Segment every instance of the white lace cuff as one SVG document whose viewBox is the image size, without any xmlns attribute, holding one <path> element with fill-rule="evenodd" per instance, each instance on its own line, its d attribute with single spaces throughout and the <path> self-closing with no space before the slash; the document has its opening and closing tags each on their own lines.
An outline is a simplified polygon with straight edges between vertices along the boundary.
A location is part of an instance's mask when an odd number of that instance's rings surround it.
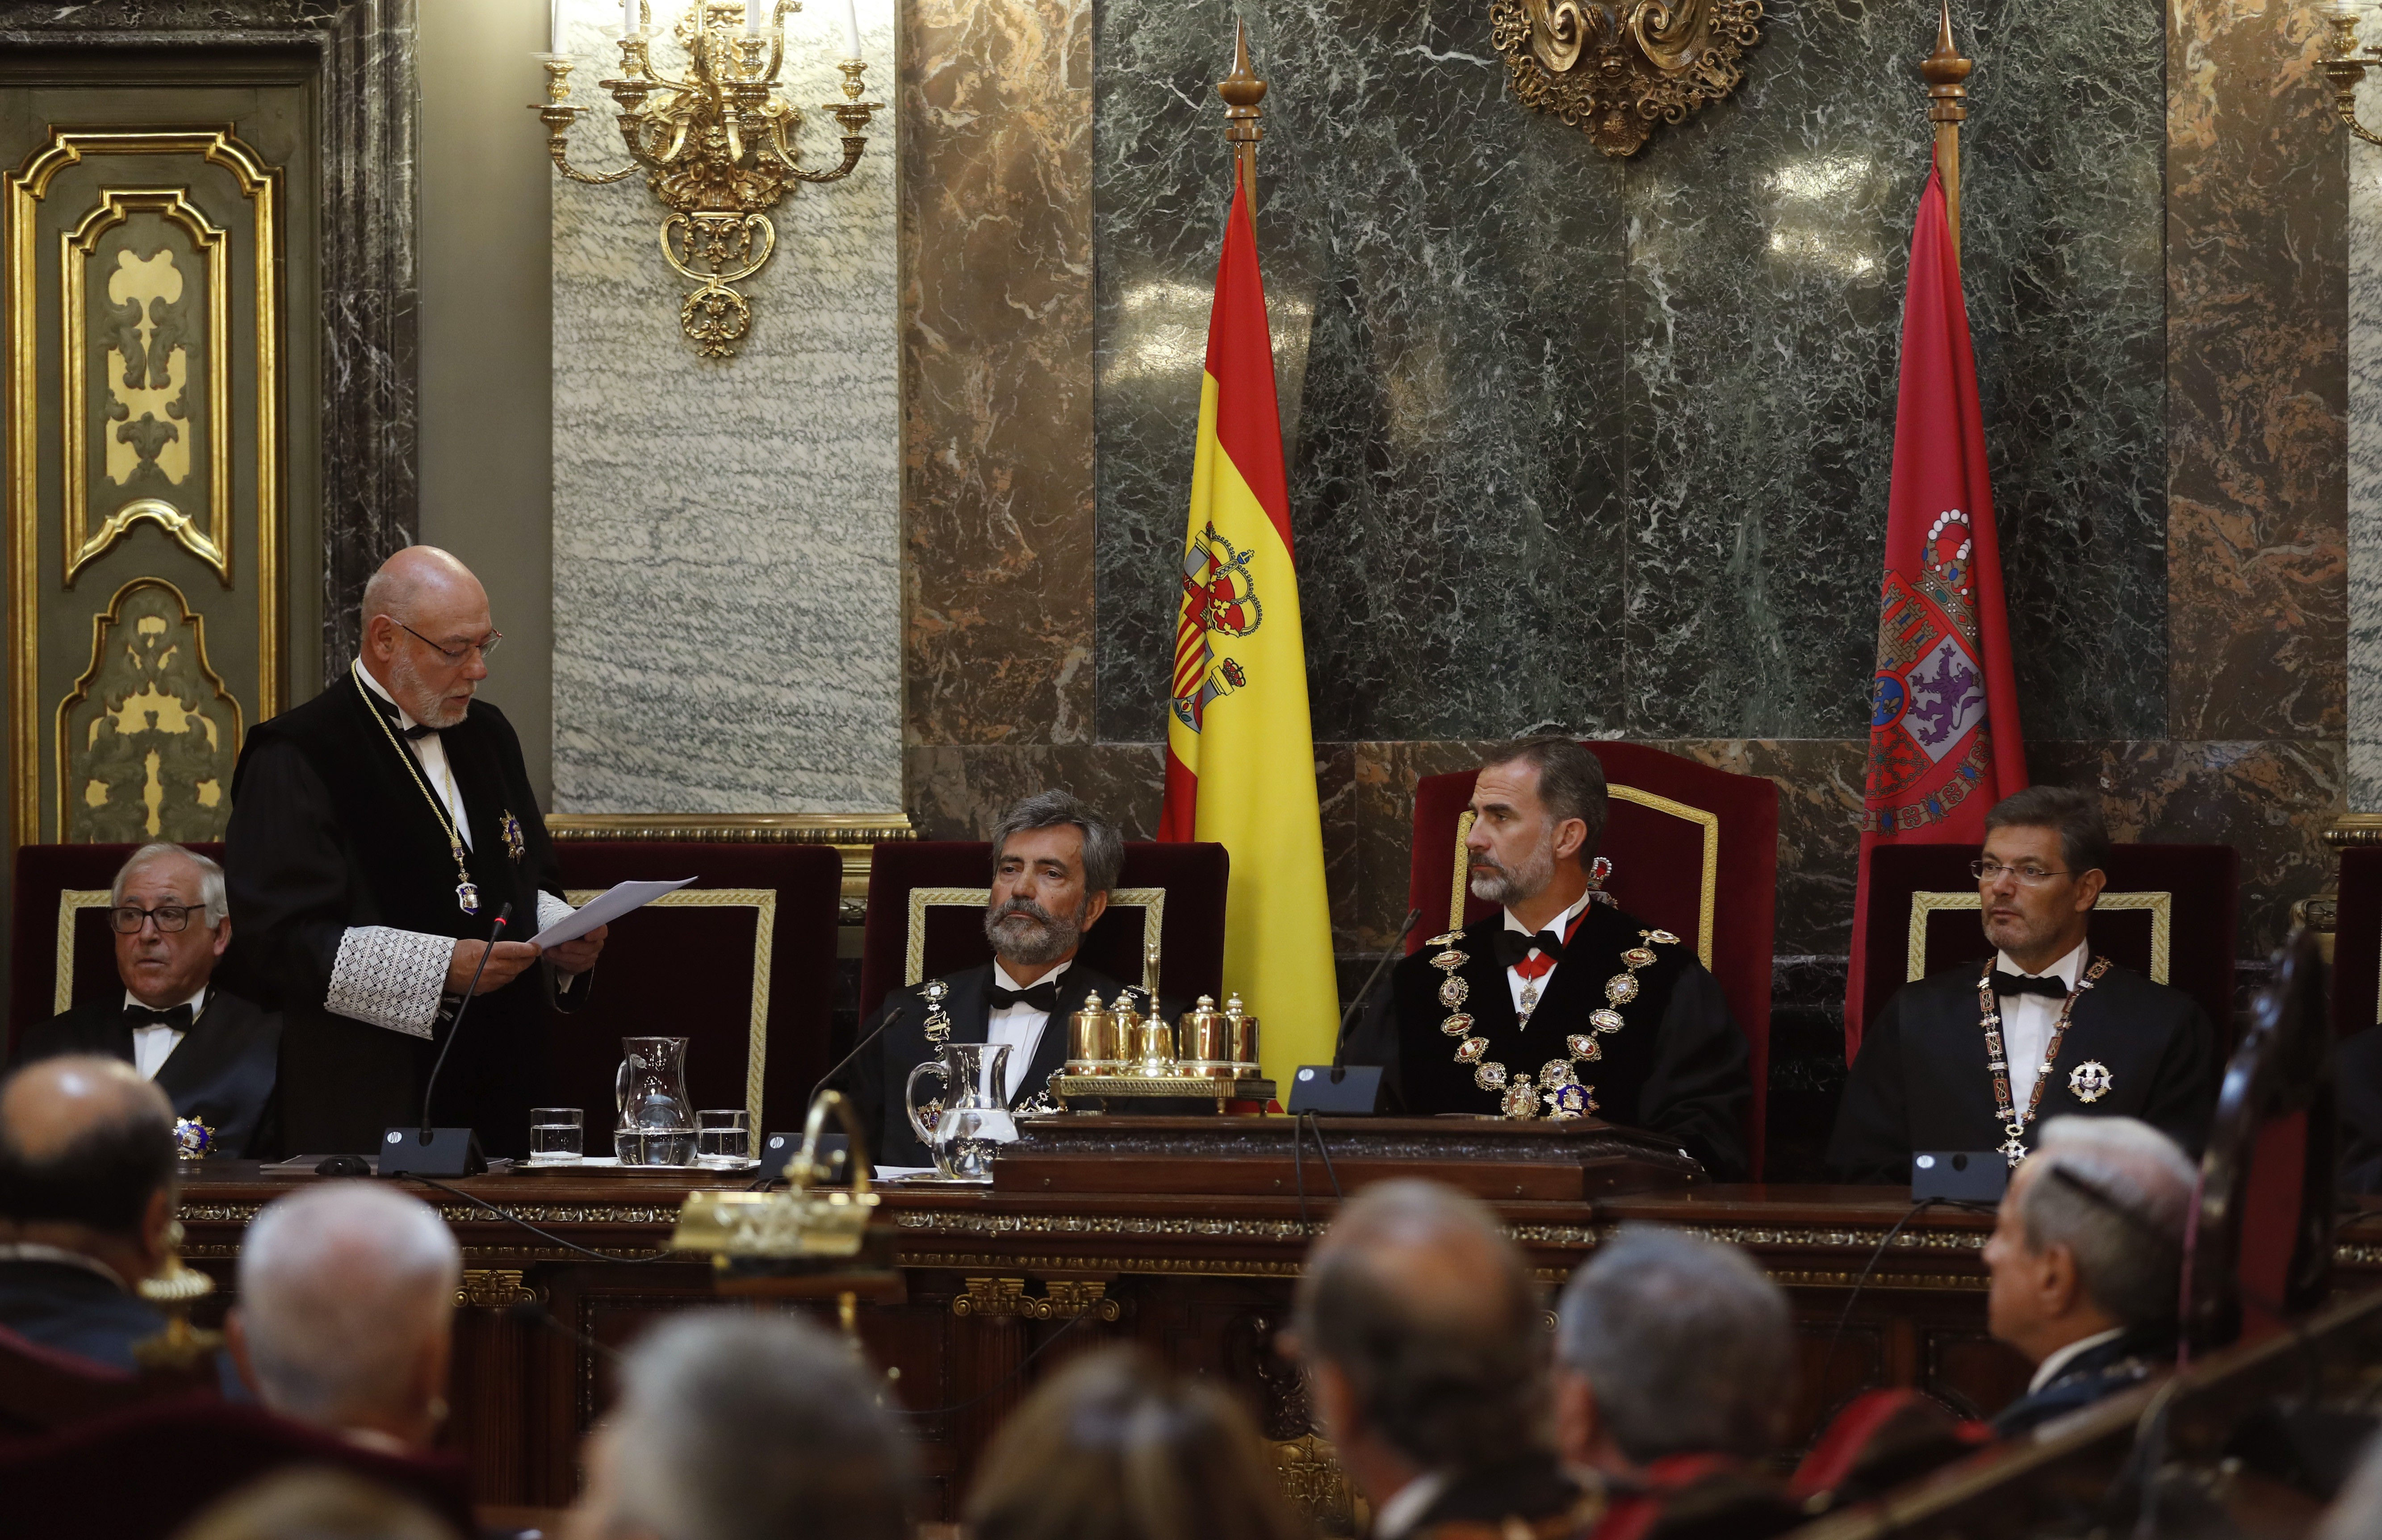
<svg viewBox="0 0 2382 1540">
<path fill-rule="evenodd" d="M 537 910 L 538 930 L 542 932 L 574 912 L 573 906 L 562 899 L 541 890 L 537 894 Z"/>
<path fill-rule="evenodd" d="M 454 945 L 451 938 L 376 926 L 350 928 L 342 935 L 325 1005 L 330 1012 L 424 1040 L 431 1039 Z"/>
</svg>

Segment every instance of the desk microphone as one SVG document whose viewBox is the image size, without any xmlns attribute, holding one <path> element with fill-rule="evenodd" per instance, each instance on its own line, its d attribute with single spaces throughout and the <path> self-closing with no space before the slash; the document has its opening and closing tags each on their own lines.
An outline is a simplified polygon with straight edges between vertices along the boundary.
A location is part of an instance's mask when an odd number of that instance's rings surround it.
<svg viewBox="0 0 2382 1540">
<path fill-rule="evenodd" d="M 1329 1066 L 1300 1066 L 1295 1069 L 1286 1105 L 1291 1114 L 1329 1114 L 1368 1115 L 1378 1114 L 1383 1068 L 1380 1066 L 1344 1066 L 1346 1033 L 1364 1003 L 1384 973 L 1403 953 L 1405 942 L 1421 918 L 1420 906 L 1410 908 L 1394 946 L 1383 955 L 1344 1014 L 1335 1036 L 1334 1057 Z"/>
<path fill-rule="evenodd" d="M 430 1122 L 435 1087 L 456 1041 L 487 961 L 509 923 L 514 906 L 507 901 L 495 918 L 491 937 L 482 952 L 425 1086 L 419 1129 L 391 1128 L 385 1132 L 379 1157 L 379 1176 L 391 1177 L 411 1173 L 435 1177 L 472 1176 L 485 1171 L 485 1163 L 472 1127 L 433 1128 Z"/>
</svg>

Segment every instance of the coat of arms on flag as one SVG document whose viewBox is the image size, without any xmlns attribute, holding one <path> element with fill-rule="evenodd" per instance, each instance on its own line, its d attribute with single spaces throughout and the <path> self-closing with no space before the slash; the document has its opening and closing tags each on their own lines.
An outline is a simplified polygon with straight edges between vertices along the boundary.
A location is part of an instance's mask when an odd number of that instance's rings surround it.
<svg viewBox="0 0 2382 1540">
<path fill-rule="evenodd" d="M 1923 547 L 1915 583 L 1896 571 L 1888 571 L 1883 587 L 1864 822 L 1871 831 L 1888 833 L 1939 821 L 1974 791 L 1988 769 L 1987 708 L 1983 670 L 1979 663 L 1971 579 L 1972 533 L 1967 515 L 1954 509 L 1937 516 Z"/>
</svg>

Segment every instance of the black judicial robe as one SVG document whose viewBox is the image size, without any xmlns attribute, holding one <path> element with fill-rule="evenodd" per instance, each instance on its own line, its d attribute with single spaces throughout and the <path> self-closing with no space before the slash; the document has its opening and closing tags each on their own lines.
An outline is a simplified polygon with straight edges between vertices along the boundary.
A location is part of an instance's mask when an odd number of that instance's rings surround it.
<svg viewBox="0 0 2382 1540">
<path fill-rule="evenodd" d="M 1565 1056 L 1567 1035 L 1592 1032 L 1589 1014 L 1606 1005 L 1605 980 L 1627 970 L 1619 955 L 1640 944 L 1652 947 L 1658 960 L 1637 971 L 1639 993 L 1620 1009 L 1623 1029 L 1597 1036 L 1602 1057 L 1577 1067 L 1603 1120 L 1672 1137 L 1717 1180 L 1741 1180 L 1748 1171 L 1741 1120 L 1750 1091 L 1748 1048 L 1717 982 L 1685 943 L 1642 942 L 1640 933 L 1656 929 L 1605 904 L 1590 903 L 1526 1029 L 1517 1024 L 1505 968 L 1496 962 L 1492 938 L 1505 925 L 1503 910 L 1466 926 L 1454 942 L 1468 958 L 1456 974 L 1469 985 L 1463 1009 L 1475 1018 L 1474 1033 L 1490 1040 L 1484 1058 L 1537 1079 L 1545 1061 Z M 1438 997 L 1443 973 L 1430 962 L 1444 947 L 1428 943 L 1393 969 L 1388 1009 L 1376 1009 L 1350 1038 L 1344 1062 L 1382 1066 L 1388 1102 L 1410 1115 L 1501 1114 L 1501 1092 L 1476 1085 L 1473 1066 L 1455 1062 L 1456 1041 L 1440 1029 L 1451 1011 Z"/>
<path fill-rule="evenodd" d="M 217 1156 L 253 1157 L 263 1152 L 275 1138 L 268 1115 L 276 1079 L 281 1017 L 211 984 L 203 1011 L 155 1074 L 154 1084 L 171 1099 L 178 1116 L 197 1118 L 214 1131 Z M 134 1063 L 133 1039 L 119 993 L 112 992 L 29 1029 L 18 1045 L 18 1063 L 72 1053 L 98 1054 Z"/>
<path fill-rule="evenodd" d="M 2366 1029 L 2339 1041 L 2335 1047 L 2335 1069 L 2341 1145 L 2339 1185 L 2344 1192 L 2382 1192 L 2382 1025 Z"/>
<path fill-rule="evenodd" d="M 353 677 L 341 677 L 319 696 L 251 731 L 235 770 L 225 860 L 235 933 L 226 964 L 242 988 L 280 1009 L 282 1152 L 371 1152 L 386 1127 L 419 1120 L 425 1080 L 449 1029 L 452 1010 L 443 1008 L 429 1041 L 332 1013 L 325 1005 L 342 934 L 351 927 L 378 926 L 443 936 L 487 940 L 500 906 L 513 904 L 509 939 L 535 934 L 539 892 L 563 893 L 559 872 L 513 729 L 494 705 L 473 699 L 464 721 L 439 735 L 465 806 L 473 841 L 467 862 L 481 900 L 476 916 L 458 906 L 455 867 L 441 822 L 408 767 L 413 756 L 391 743 Z M 528 1110 L 549 1094 L 544 1049 L 548 984 L 541 967 L 474 999 L 439 1080 L 431 1116 L 436 1125 L 473 1127 L 489 1155 L 526 1153 Z M 508 812 L 519 820 L 522 854 L 510 853 L 502 824 Z M 560 1004 L 582 999 L 590 980 L 581 975 Z"/>
<path fill-rule="evenodd" d="M 1868 1183 L 1908 1183 L 1914 1151 L 1990 1151 L 2004 1143 L 1981 1019 L 1977 986 L 1983 965 L 1972 962 L 1932 975 L 1897 991 L 1860 1043 L 1830 1142 L 1827 1163 L 1841 1180 Z M 2159 1127 L 2196 1158 L 2204 1140 L 2216 1093 L 2215 1029 L 2192 996 L 2115 965 L 2075 1004 L 2069 1031 L 2042 1098 L 2036 1121 L 2069 1115 L 2131 1116 Z M 2079 1100 L 2068 1085 L 2073 1069 L 2093 1060 L 2110 1070 L 2110 1088 L 2091 1104 Z"/>
<path fill-rule="evenodd" d="M 2046 1385 L 2020 1398 L 1995 1416 L 1991 1423 L 1996 1435 L 2008 1439 L 2130 1388 L 2151 1377 L 2172 1370 L 2176 1364 L 2179 1336 L 2174 1323 L 2140 1324 L 2104 1343 L 2076 1354 Z"/>
<path fill-rule="evenodd" d="M 872 1162 L 888 1165 L 931 1166 L 933 1159 L 910 1125 L 903 1101 L 904 1084 L 913 1066 L 939 1057 L 925 1035 L 929 1005 L 925 982 L 893 992 L 862 1029 L 862 1037 L 882 1026 L 885 1031 L 873 1051 L 863 1053 L 839 1078 L 853 1098 L 862 1125 L 870 1131 Z M 1068 1017 L 1082 1007 L 1087 993 L 1097 993 L 1107 1005 L 1127 986 L 1077 962 L 1058 976 L 1058 998 L 1012 1107 L 1045 1091 L 1050 1077 L 1064 1065 L 1068 1044 Z M 988 963 L 944 977 L 943 1008 L 951 1022 L 950 1042 L 987 1041 L 994 964 Z"/>
</svg>

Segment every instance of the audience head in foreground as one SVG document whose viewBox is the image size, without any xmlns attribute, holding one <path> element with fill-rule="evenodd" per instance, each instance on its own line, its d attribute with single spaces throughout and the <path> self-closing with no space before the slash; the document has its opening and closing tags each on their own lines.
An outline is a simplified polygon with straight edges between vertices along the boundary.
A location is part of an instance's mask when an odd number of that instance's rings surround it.
<svg viewBox="0 0 2382 1540">
<path fill-rule="evenodd" d="M 163 1093 L 121 1060 L 66 1054 L 20 1068 L 0 1082 L 0 1324 L 38 1343 L 129 1371 L 136 1367 L 131 1344 L 158 1333 L 164 1323 L 132 1290 L 166 1265 L 173 1216 L 172 1181 L 176 1164 L 171 1106 Z"/>
<path fill-rule="evenodd" d="M 229 1343 L 243 1376 L 266 1406 L 283 1415 L 338 1433 L 359 1444 L 398 1452 L 427 1448 L 447 1414 L 446 1389 L 461 1257 L 439 1214 L 418 1200 L 368 1182 L 336 1181 L 269 1203 L 249 1226 L 240 1253 L 238 1304 L 227 1318 Z"/>
<path fill-rule="evenodd" d="M 620 1407 L 589 1444 L 587 1486 L 565 1533 L 574 1540 L 778 1540 L 788 1535 L 815 1535 L 840 1540 L 909 1540 L 908 1502 L 913 1473 L 908 1435 L 879 1400 L 879 1385 L 843 1342 L 800 1317 L 704 1310 L 672 1318 L 641 1339 L 627 1358 Z"/>
<path fill-rule="evenodd" d="M 445 1520 L 414 1498 L 355 1475 L 322 1467 L 288 1467 L 240 1487 L 206 1509 L 176 1534 L 175 1540 L 460 1540 L 457 1531 Z"/>
<path fill-rule="evenodd" d="M 1739 1250 L 1662 1226 L 1630 1225 L 1575 1274 L 1560 1300 L 1554 1397 L 1559 1445 L 1566 1460 L 1616 1475 L 1636 1476 L 1675 1456 L 1713 1456 L 1756 1460 L 1776 1448 L 1797 1385 L 1796 1338 L 1786 1298 L 1755 1263 Z"/>
<path fill-rule="evenodd" d="M 966 1508 L 967 1528 L 974 1540 L 1298 1540 L 1308 1530 L 1287 1508 L 1246 1416 L 1229 1396 L 1211 1386 L 1173 1375 L 1139 1349 L 1109 1349 L 1079 1359 L 1035 1391 L 1001 1431 L 984 1459 Z"/>
<path fill-rule="evenodd" d="M 2173 1358 L 2183 1239 L 2197 1173 L 2171 1139 L 2130 1117 L 2055 1118 L 2043 1126 L 2035 1153 L 2014 1171 L 1983 1255 L 1991 1278 L 1988 1310 L 1991 1332 L 2038 1364 L 2028 1393 L 1995 1419 L 1995 1429 L 2007 1436 L 2099 1400 L 2150 1375 Z"/>
<path fill-rule="evenodd" d="M 1297 1290 L 1295 1329 L 1318 1418 L 1342 1468 L 1373 1508 L 1379 1540 L 1424 1534 L 1447 1522 L 1567 1526 L 1583 1497 L 1560 1470 L 1549 1438 L 1540 1300 L 1520 1253 L 1483 1205 L 1443 1186 L 1417 1180 L 1369 1186 L 1349 1201 L 1309 1256 Z"/>
</svg>

